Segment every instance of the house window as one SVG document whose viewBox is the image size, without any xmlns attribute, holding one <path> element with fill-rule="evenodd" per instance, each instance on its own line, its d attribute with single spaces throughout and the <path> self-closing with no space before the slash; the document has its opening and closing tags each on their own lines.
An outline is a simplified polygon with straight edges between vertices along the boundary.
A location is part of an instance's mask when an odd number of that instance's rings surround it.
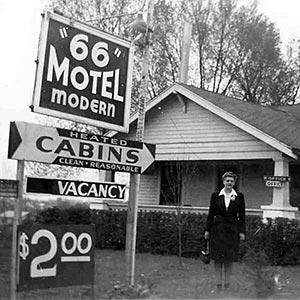
<svg viewBox="0 0 300 300">
<path fill-rule="evenodd" d="M 181 164 L 171 163 L 170 164 L 161 166 L 161 177 L 160 200 L 160 205 L 181 205 L 181 201 L 182 179 L 182 173 L 183 168 Z"/>
</svg>

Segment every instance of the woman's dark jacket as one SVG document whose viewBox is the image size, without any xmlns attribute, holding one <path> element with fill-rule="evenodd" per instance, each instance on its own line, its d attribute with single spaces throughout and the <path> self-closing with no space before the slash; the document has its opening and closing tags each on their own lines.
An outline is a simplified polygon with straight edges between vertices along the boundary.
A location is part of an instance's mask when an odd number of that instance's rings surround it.
<svg viewBox="0 0 300 300">
<path fill-rule="evenodd" d="M 228 208 L 226 210 L 224 195 L 219 195 L 219 191 L 212 194 L 210 204 L 206 225 L 206 229 L 210 234 L 210 255 L 212 259 L 223 261 L 233 261 L 238 259 L 239 243 L 239 233 L 246 233 L 245 224 L 245 202 L 243 193 L 237 193 L 235 199 L 230 201 Z"/>
</svg>

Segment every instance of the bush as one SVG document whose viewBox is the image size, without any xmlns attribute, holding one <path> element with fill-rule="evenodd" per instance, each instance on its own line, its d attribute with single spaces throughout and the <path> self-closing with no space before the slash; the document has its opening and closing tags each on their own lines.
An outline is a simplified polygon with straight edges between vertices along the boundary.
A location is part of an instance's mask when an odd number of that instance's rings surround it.
<svg viewBox="0 0 300 300">
<path fill-rule="evenodd" d="M 95 223 L 96 231 L 96 247 L 100 249 L 108 248 L 110 249 L 114 249 L 118 250 L 125 249 L 126 229 L 126 215 L 127 215 L 126 211 L 122 211 L 118 212 L 101 210 L 94 210 L 91 212 L 92 216 L 91 220 L 94 225 Z"/>
<path fill-rule="evenodd" d="M 270 267 L 269 268 L 270 262 L 269 258 L 263 249 L 248 248 L 248 250 L 244 258 L 246 269 L 245 267 L 244 273 L 255 288 L 256 296 L 259 298 L 267 298 L 275 293 L 275 288 L 274 273 Z"/>
<path fill-rule="evenodd" d="M 138 252 L 146 252 L 154 254 L 178 255 L 179 248 L 178 237 L 179 220 L 181 221 L 182 227 L 182 255 L 186 257 L 200 257 L 200 252 L 204 246 L 204 240 L 203 235 L 207 216 L 204 214 L 183 213 L 180 217 L 174 213 L 139 211 L 138 216 L 137 235 L 136 248 Z M 252 252 L 256 253 L 263 251 L 266 255 L 270 264 L 275 265 L 292 265 L 300 263 L 300 223 L 296 220 L 291 220 L 283 218 L 278 218 L 273 220 L 269 219 L 265 224 L 260 216 L 246 216 L 246 226 L 247 234 L 245 243 L 241 244 L 240 251 L 241 249 L 240 258 Z M 55 207 L 39 212 L 35 218 L 34 222 L 42 224 L 94 224 L 96 229 L 95 246 L 100 249 L 125 249 L 126 229 L 126 225 L 127 211 L 90 210 L 86 208 L 81 208 L 77 207 L 62 209 Z"/>
<path fill-rule="evenodd" d="M 12 240 L 12 224 L 0 224 L 0 247 L 7 248 L 11 246 Z"/>
<path fill-rule="evenodd" d="M 45 224 L 54 224 L 52 225 L 58 224 L 56 225 L 65 224 L 91 224 L 91 212 L 88 208 L 84 209 L 80 207 L 72 207 L 64 209 L 61 209 L 57 207 L 52 207 L 54 208 L 48 208 L 37 213 L 35 220 L 36 223 Z"/>
</svg>

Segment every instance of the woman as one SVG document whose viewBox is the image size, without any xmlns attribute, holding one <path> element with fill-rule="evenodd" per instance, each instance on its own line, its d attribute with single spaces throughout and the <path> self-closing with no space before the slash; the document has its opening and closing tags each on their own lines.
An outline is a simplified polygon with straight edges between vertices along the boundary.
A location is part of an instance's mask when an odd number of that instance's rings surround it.
<svg viewBox="0 0 300 300">
<path fill-rule="evenodd" d="M 244 195 L 233 190 L 237 177 L 233 172 L 226 172 L 222 177 L 224 187 L 221 191 L 212 193 L 209 210 L 207 219 L 206 228 L 204 236 L 206 240 L 209 240 L 210 250 L 210 258 L 214 260 L 214 264 L 216 273 L 217 286 L 218 290 L 222 290 L 224 282 L 224 289 L 229 288 L 233 262 L 238 259 L 239 243 L 240 240 L 245 240 L 245 204 Z"/>
</svg>

